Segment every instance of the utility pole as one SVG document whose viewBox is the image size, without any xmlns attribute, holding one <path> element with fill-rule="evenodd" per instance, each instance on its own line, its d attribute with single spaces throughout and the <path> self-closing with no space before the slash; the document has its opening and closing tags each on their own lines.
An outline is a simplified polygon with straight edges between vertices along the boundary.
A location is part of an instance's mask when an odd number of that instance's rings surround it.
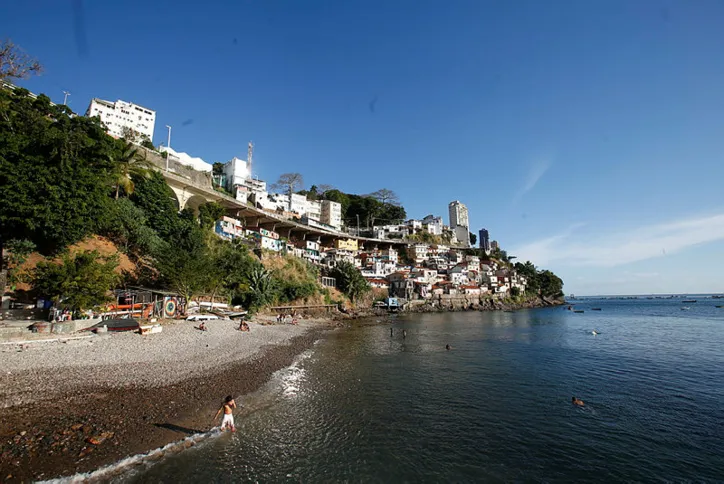
<svg viewBox="0 0 724 484">
<path fill-rule="evenodd" d="M 63 103 L 66 107 L 67 105 L 67 99 L 68 97 L 71 93 L 67 91 L 63 91 L 64 95 L 64 101 Z"/>
<path fill-rule="evenodd" d="M 357 222 L 357 234 L 355 235 L 359 236 L 360 230 L 360 223 L 359 214 L 356 214 Z"/>
<path fill-rule="evenodd" d="M 170 149 L 171 147 L 171 126 L 167 125 L 166 126 L 168 130 L 167 144 L 167 148 Z M 166 164 L 166 171 L 170 170 L 169 169 L 169 162 L 170 152 L 167 151 Z"/>
</svg>

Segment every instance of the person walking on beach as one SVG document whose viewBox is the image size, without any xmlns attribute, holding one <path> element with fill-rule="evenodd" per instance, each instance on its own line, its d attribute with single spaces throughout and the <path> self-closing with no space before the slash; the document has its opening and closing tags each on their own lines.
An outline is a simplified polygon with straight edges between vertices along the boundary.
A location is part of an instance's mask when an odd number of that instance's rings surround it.
<svg viewBox="0 0 724 484">
<path fill-rule="evenodd" d="M 221 425 L 221 429 L 222 431 L 226 429 L 230 430 L 234 433 L 236 431 L 234 423 L 233 411 L 236 407 L 236 403 L 231 395 L 226 397 L 224 402 L 221 407 L 217 412 L 213 420 L 216 421 L 223 410 L 224 416 Z"/>
</svg>

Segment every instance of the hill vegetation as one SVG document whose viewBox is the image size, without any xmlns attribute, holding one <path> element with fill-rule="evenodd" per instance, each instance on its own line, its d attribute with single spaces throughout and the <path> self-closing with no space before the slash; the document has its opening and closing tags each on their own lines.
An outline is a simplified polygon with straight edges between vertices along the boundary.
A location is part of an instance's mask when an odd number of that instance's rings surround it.
<svg viewBox="0 0 724 484">
<path fill-rule="evenodd" d="M 258 255 L 241 243 L 219 240 L 212 232 L 213 224 L 225 211 L 215 203 L 203 204 L 198 211 L 178 211 L 173 193 L 161 174 L 149 169 L 131 143 L 109 137 L 99 119 L 73 115 L 67 107 L 52 105 L 47 96 L 31 97 L 27 89 L 0 89 L 0 261 L 9 269 L 10 281 L 25 281 L 36 294 L 76 309 L 86 309 L 106 301 L 108 290 L 122 283 L 172 289 L 189 300 L 200 294 L 222 295 L 255 311 L 267 305 L 308 298 L 322 293 L 315 270 L 305 262 L 287 256 L 280 267 L 266 268 Z M 95 235 L 106 237 L 136 269 L 118 271 L 119 257 L 92 250 L 69 250 L 72 246 Z M 47 258 L 28 270 L 22 271 L 22 264 L 33 251 Z"/>
</svg>

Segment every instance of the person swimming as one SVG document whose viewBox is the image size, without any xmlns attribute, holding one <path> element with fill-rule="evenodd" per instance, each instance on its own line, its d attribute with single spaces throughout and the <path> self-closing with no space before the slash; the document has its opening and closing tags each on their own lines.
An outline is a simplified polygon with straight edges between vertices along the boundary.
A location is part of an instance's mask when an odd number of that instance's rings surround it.
<svg viewBox="0 0 724 484">
<path fill-rule="evenodd" d="M 571 401 L 573 405 L 582 406 L 586 405 L 585 404 L 582 400 L 577 398 L 574 396 L 572 396 L 572 400 Z"/>
</svg>

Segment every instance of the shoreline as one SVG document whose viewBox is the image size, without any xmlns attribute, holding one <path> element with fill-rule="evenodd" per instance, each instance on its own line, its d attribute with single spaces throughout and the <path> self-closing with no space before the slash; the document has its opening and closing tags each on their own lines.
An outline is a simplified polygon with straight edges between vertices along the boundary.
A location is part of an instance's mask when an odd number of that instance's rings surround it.
<svg viewBox="0 0 724 484">
<path fill-rule="evenodd" d="M 69 338 L 28 348 L 23 345 L 4 348 L 0 355 L 0 407 L 3 417 L 0 427 L 0 478 L 10 482 L 71 477 L 76 474 L 93 472 L 127 458 L 150 452 L 213 428 L 211 419 L 224 395 L 231 394 L 238 398 L 256 391 L 269 381 L 275 372 L 291 365 L 296 357 L 308 349 L 327 331 L 346 323 L 390 315 L 384 312 L 365 309 L 331 317 L 304 319 L 299 326 L 275 324 L 272 316 L 256 316 L 249 334 L 236 331 L 236 323 L 229 321 L 212 322 L 206 334 L 196 330 L 190 322 L 176 321 L 165 324 L 163 334 L 146 336 L 130 333 L 108 335 L 75 341 Z M 401 313 L 513 310 L 556 306 L 563 303 L 537 300 L 537 304 L 497 304 L 493 306 L 432 307 L 428 304 Z M 114 346 L 121 346 L 129 353 L 109 355 L 113 363 L 100 364 Z M 245 411 L 239 408 L 235 416 L 242 417 Z"/>
<path fill-rule="evenodd" d="M 0 376 L 0 407 L 4 416 L 0 425 L 0 478 L 12 482 L 70 477 L 76 474 L 90 472 L 132 456 L 148 452 L 197 433 L 208 431 L 213 425 L 211 419 L 225 395 L 243 396 L 256 391 L 269 381 L 275 372 L 292 364 L 295 358 L 313 345 L 323 332 L 336 326 L 332 319 L 309 319 L 297 326 L 268 324 L 269 317 L 256 317 L 268 325 L 251 322 L 251 333 L 242 333 L 232 328 L 234 322 L 209 328 L 219 332 L 217 339 L 229 339 L 228 343 L 208 350 L 204 333 L 189 328 L 191 323 L 171 323 L 161 334 L 145 336 L 129 333 L 106 336 L 93 344 L 114 345 L 114 339 L 121 337 L 140 347 L 137 351 L 148 354 L 145 361 L 132 364 L 127 361 L 94 367 L 105 355 L 88 354 L 88 348 L 60 343 L 50 343 L 27 350 L 0 352 L 3 370 Z M 59 352 L 84 358 L 73 366 L 53 365 L 42 356 L 50 357 Z M 155 344 L 142 343 L 145 339 L 163 335 L 168 330 L 177 349 L 164 351 L 164 342 L 158 338 Z M 146 366 L 146 373 L 155 371 L 156 362 L 163 373 L 159 379 L 148 378 L 138 366 Z M 258 345 L 254 352 L 235 351 L 235 346 L 246 337 L 246 346 Z M 194 348 L 177 347 L 189 337 L 199 340 Z M 23 352 L 36 353 L 26 369 L 17 370 L 25 364 Z M 169 364 L 180 368 L 177 372 L 167 371 Z M 201 366 L 198 371 L 187 371 L 195 365 Z M 243 416 L 244 409 L 240 409 L 236 416 Z M 180 361 L 187 353 L 188 361 Z"/>
</svg>

